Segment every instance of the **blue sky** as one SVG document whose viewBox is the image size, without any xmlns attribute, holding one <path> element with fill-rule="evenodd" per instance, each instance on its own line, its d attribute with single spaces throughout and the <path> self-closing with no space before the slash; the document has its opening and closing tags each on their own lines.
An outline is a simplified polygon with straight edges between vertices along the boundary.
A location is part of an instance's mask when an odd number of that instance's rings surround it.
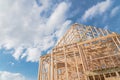
<svg viewBox="0 0 120 80">
<path fill-rule="evenodd" d="M 64 34 L 67 29 L 69 29 L 70 25 L 74 23 L 78 23 L 86 25 L 89 25 L 102 28 L 108 29 L 112 31 L 120 33 L 120 25 L 119 27 L 120 21 L 120 1 L 118 0 L 0 0 L 0 80 L 37 80 L 38 66 L 38 61 L 40 56 L 49 53 L 54 46 L 57 42 Z"/>
</svg>

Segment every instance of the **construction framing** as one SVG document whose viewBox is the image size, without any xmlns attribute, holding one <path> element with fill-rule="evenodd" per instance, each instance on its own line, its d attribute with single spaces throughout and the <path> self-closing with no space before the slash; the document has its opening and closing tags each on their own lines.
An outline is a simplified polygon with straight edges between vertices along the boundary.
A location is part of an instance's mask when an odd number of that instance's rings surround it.
<svg viewBox="0 0 120 80">
<path fill-rule="evenodd" d="M 38 76 L 38 80 L 120 80 L 120 35 L 116 33 L 103 29 L 89 26 L 85 26 L 80 24 L 73 24 L 71 27 L 57 44 L 52 50 L 52 52 L 46 55 L 40 57 L 39 69 Z"/>
</svg>

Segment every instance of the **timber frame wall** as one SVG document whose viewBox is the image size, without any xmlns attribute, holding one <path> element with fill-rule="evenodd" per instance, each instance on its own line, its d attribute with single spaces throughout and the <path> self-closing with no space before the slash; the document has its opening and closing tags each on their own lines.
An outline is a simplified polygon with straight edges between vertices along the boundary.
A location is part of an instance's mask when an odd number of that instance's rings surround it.
<svg viewBox="0 0 120 80">
<path fill-rule="evenodd" d="M 120 35 L 116 33 L 106 30 L 99 28 L 88 26 L 81 25 L 76 23 L 77 24 L 73 24 L 69 30 L 67 32 L 57 44 L 53 49 L 51 53 L 45 55 L 40 57 L 39 69 L 38 76 L 38 80 L 120 80 Z"/>
</svg>

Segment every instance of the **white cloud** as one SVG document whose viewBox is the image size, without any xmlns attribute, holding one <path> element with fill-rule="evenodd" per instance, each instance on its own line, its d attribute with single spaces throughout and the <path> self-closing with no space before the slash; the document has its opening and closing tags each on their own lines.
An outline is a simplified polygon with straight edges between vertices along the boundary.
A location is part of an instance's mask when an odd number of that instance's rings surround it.
<svg viewBox="0 0 120 80">
<path fill-rule="evenodd" d="M 106 0 L 101 2 L 100 2 L 95 5 L 91 7 L 87 10 L 85 11 L 84 15 L 83 15 L 81 20 L 83 21 L 87 21 L 87 20 L 92 18 L 96 16 L 97 15 L 101 15 L 107 11 L 112 4 L 112 0 Z"/>
<path fill-rule="evenodd" d="M 61 25 L 61 23 L 63 23 L 65 20 L 66 19 L 66 15 L 64 15 L 68 9 L 70 5 L 70 4 L 68 5 L 65 2 L 60 3 L 50 17 L 48 20 L 48 22 L 47 22 L 47 26 L 50 26 L 48 27 L 49 30 L 51 28 L 52 29 L 51 27 L 54 27 L 53 29 L 59 29 L 60 28 L 59 25 Z M 50 28 L 49 27 L 50 27 Z"/>
<path fill-rule="evenodd" d="M 28 48 L 27 53 L 28 57 L 27 55 L 27 61 L 33 61 L 31 62 L 38 61 L 38 59 L 40 55 L 38 54 L 40 54 L 40 50 L 37 48 Z"/>
<path fill-rule="evenodd" d="M 113 8 L 110 14 L 111 17 L 115 16 L 120 9 L 120 6 L 116 6 L 118 7 Z"/>
<path fill-rule="evenodd" d="M 69 3 L 63 2 L 57 4 L 57 6 L 52 4 L 52 1 L 48 0 L 41 0 L 41 6 L 39 6 L 36 4 L 36 0 L 30 0 L 29 2 L 24 0 L 10 0 L 12 1 L 6 0 L 0 0 L 0 45 L 8 49 L 14 48 L 15 50 L 12 56 L 17 60 L 21 59 L 26 58 L 26 61 L 31 61 L 33 62 L 38 61 L 39 57 L 42 53 L 42 51 L 46 51 L 47 50 L 55 45 L 55 39 L 54 41 L 55 36 L 57 38 L 64 33 L 64 32 L 66 28 L 71 22 L 70 20 L 67 20 L 67 16 L 66 14 L 69 9 L 70 5 Z M 40 16 L 41 13 L 45 12 L 46 11 L 51 14 L 49 17 L 45 15 Z M 55 11 L 51 10 L 51 7 L 54 7 Z"/>
<path fill-rule="evenodd" d="M 56 34 L 59 40 L 60 40 L 60 39 L 65 32 L 68 28 L 69 25 L 70 27 L 71 21 L 72 20 L 68 20 L 64 22 L 65 23 L 61 25 L 64 27 L 60 27 L 62 28 L 57 31 L 56 31 L 55 35 Z"/>
<path fill-rule="evenodd" d="M 13 52 L 13 56 L 16 60 L 20 60 L 19 59 L 22 53 L 24 48 L 22 47 L 18 47 L 20 48 L 16 48 L 14 54 Z"/>
<path fill-rule="evenodd" d="M 0 71 L 0 80 L 27 80 L 24 76 L 19 73 L 13 73 L 5 71 Z"/>
</svg>

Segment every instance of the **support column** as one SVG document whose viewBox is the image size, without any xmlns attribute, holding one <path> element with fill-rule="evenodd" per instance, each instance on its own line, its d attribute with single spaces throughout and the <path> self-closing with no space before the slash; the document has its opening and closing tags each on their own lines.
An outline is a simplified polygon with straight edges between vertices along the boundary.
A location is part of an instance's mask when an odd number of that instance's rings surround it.
<svg viewBox="0 0 120 80">
<path fill-rule="evenodd" d="M 65 47 L 63 45 L 64 51 L 64 55 L 65 63 L 66 75 L 66 80 L 70 80 L 68 78 L 68 70 L 67 63 L 67 59 L 65 51 Z"/>
<path fill-rule="evenodd" d="M 53 57 L 53 53 L 51 53 L 51 80 L 54 80 L 54 63 L 53 60 L 54 62 Z"/>
<path fill-rule="evenodd" d="M 80 80 L 79 72 L 78 67 L 78 63 L 77 58 L 75 54 L 75 53 L 74 51 L 74 56 L 76 68 L 77 70 L 78 80 Z"/>
<path fill-rule="evenodd" d="M 50 80 L 50 66 L 51 66 L 49 62 L 48 64 L 48 80 Z"/>
<path fill-rule="evenodd" d="M 55 54 L 55 63 L 56 61 L 55 66 L 55 80 L 58 80 L 58 74 L 57 69 L 58 71 L 57 66 L 57 59 Z"/>
<path fill-rule="evenodd" d="M 42 58 L 40 58 L 39 65 L 38 78 L 38 80 L 42 80 L 42 62 L 43 64 Z"/>
<path fill-rule="evenodd" d="M 77 45 L 79 52 L 80 57 L 82 64 L 84 74 L 85 80 L 87 80 L 87 77 L 85 73 L 86 71 L 86 66 L 84 64 L 83 57 L 82 53 L 83 55 L 82 47 L 81 49 L 79 45 Z"/>
</svg>

